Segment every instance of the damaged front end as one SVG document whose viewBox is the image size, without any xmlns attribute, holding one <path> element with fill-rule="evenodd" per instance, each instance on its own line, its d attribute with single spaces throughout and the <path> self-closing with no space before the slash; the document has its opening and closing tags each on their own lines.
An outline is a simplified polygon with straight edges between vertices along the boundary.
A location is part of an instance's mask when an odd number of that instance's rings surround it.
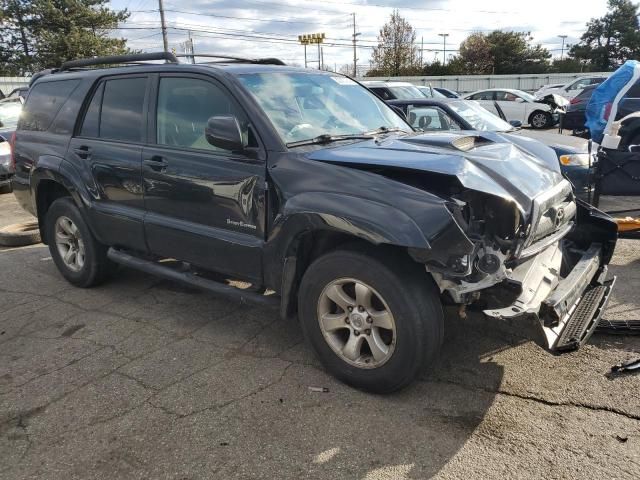
<svg viewBox="0 0 640 480">
<path fill-rule="evenodd" d="M 533 318 L 540 327 L 540 340 L 544 347 L 552 351 L 563 351 L 577 348 L 586 342 L 595 329 L 609 297 L 615 278 L 607 280 L 607 265 L 611 257 L 617 237 L 616 225 L 610 218 L 587 204 L 575 199 L 569 183 L 563 179 L 556 186 L 534 198 L 530 211 L 523 211 L 511 200 L 469 190 L 453 196 L 449 208 L 456 222 L 473 246 L 466 254 L 459 256 L 423 258 L 424 263 L 443 293 L 449 296 L 454 303 L 480 305 L 487 315 L 500 319 Z"/>
<path fill-rule="evenodd" d="M 535 102 L 547 105 L 551 108 L 551 113 L 554 114 L 566 113 L 566 110 L 570 103 L 570 101 L 563 97 L 557 94 L 548 94 L 539 97 L 535 99 Z"/>
</svg>

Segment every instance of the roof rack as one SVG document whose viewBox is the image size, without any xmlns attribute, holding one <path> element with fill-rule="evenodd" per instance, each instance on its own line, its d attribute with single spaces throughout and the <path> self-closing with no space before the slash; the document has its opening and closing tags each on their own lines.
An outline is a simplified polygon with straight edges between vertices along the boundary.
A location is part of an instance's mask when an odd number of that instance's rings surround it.
<svg viewBox="0 0 640 480">
<path fill-rule="evenodd" d="M 177 54 L 176 57 L 185 58 L 193 58 L 197 57 L 212 58 L 222 59 L 218 62 L 213 61 L 205 63 L 247 63 L 252 64 L 275 65 L 285 66 L 286 65 L 282 60 L 275 58 L 266 58 L 250 59 L 232 56 L 213 54 Z"/>
<path fill-rule="evenodd" d="M 169 52 L 156 52 L 152 53 L 146 53 L 123 55 L 110 56 L 90 58 L 75 60 L 64 62 L 58 71 L 63 71 L 90 66 L 98 65 L 121 64 L 143 62 L 157 60 L 164 60 L 169 63 L 178 63 L 178 60 L 175 55 Z"/>
</svg>

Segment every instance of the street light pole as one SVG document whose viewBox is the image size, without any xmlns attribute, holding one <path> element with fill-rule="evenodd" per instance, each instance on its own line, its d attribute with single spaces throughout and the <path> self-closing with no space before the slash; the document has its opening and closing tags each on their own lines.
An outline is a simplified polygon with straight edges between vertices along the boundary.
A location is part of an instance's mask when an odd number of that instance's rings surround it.
<svg viewBox="0 0 640 480">
<path fill-rule="evenodd" d="M 450 35 L 447 33 L 440 33 L 439 36 L 443 37 L 443 66 L 446 65 L 446 38 Z"/>
<path fill-rule="evenodd" d="M 352 36 L 353 40 L 352 39 L 353 45 L 353 77 L 355 78 L 357 75 L 357 46 L 356 48 L 357 36 L 361 34 L 357 32 L 356 31 L 356 14 L 352 12 L 353 20 L 353 32 Z"/>
<path fill-rule="evenodd" d="M 567 37 L 567 35 L 558 35 L 558 37 L 562 39 L 561 57 L 560 59 L 562 62 L 563 58 L 565 44 L 565 40 Z"/>
</svg>

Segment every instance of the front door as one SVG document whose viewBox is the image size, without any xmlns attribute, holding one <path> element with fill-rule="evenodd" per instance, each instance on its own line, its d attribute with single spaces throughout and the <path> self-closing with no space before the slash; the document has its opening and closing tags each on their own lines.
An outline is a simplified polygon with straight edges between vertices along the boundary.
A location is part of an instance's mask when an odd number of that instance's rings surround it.
<svg viewBox="0 0 640 480">
<path fill-rule="evenodd" d="M 496 100 L 498 104 L 503 111 L 508 122 L 513 120 L 522 122 L 524 124 L 528 123 L 528 119 L 526 116 L 526 101 L 512 92 L 504 91 L 496 91 Z"/>
<path fill-rule="evenodd" d="M 80 168 L 91 193 L 92 206 L 89 210 L 89 222 L 100 240 L 107 244 L 142 251 L 146 250 L 143 227 L 144 205 L 141 169 L 142 145 L 145 139 L 145 116 L 149 78 L 145 75 L 108 77 L 97 84 L 78 131 L 69 144 L 69 156 L 74 158 L 74 164 Z"/>
<path fill-rule="evenodd" d="M 210 78 L 166 74 L 159 77 L 154 89 L 149 136 L 151 140 L 142 153 L 145 214 L 145 232 L 150 251 L 158 255 L 189 262 L 200 267 L 256 281 L 262 279 L 262 247 L 265 237 L 265 185 L 266 165 L 264 153 L 246 115 L 224 87 Z M 233 115 L 238 119 L 247 148 L 241 152 L 227 151 L 209 144 L 204 135 L 207 119 L 217 115 Z"/>
</svg>

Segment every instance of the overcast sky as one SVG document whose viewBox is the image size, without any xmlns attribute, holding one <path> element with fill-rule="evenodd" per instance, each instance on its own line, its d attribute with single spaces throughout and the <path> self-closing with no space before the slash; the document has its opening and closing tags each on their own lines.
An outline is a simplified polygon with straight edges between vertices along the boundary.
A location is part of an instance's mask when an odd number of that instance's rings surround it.
<svg viewBox="0 0 640 480">
<path fill-rule="evenodd" d="M 447 33 L 447 55 L 455 53 L 461 41 L 471 32 L 497 29 L 530 32 L 534 42 L 542 44 L 555 56 L 560 57 L 561 40 L 557 35 L 567 35 L 566 44 L 576 43 L 588 20 L 606 14 L 606 0 L 583 0 L 579 2 L 558 0 L 515 1 L 493 0 L 324 0 L 309 1 L 273 0 L 195 0 L 188 2 L 176 0 L 164 0 L 167 25 L 181 29 L 169 28 L 169 44 L 179 52 L 188 35 L 187 29 L 191 27 L 196 53 L 214 53 L 250 57 L 278 57 L 289 63 L 304 64 L 304 49 L 296 42 L 299 34 L 322 32 L 326 33 L 326 43 L 323 49 L 324 64 L 333 67 L 353 62 L 351 36 L 353 32 L 352 13 L 355 13 L 358 36 L 358 65 L 368 65 L 371 51 L 380 28 L 388 19 L 394 7 L 416 28 L 418 42 L 424 41 L 424 60 L 429 61 L 443 56 L 442 38 L 438 33 Z M 133 12 L 129 20 L 120 26 L 128 28 L 113 33 L 129 39 L 129 46 L 147 51 L 162 50 L 162 42 L 157 0 L 110 0 L 113 9 L 127 8 Z M 317 66 L 317 49 L 308 47 L 309 66 Z"/>
</svg>

